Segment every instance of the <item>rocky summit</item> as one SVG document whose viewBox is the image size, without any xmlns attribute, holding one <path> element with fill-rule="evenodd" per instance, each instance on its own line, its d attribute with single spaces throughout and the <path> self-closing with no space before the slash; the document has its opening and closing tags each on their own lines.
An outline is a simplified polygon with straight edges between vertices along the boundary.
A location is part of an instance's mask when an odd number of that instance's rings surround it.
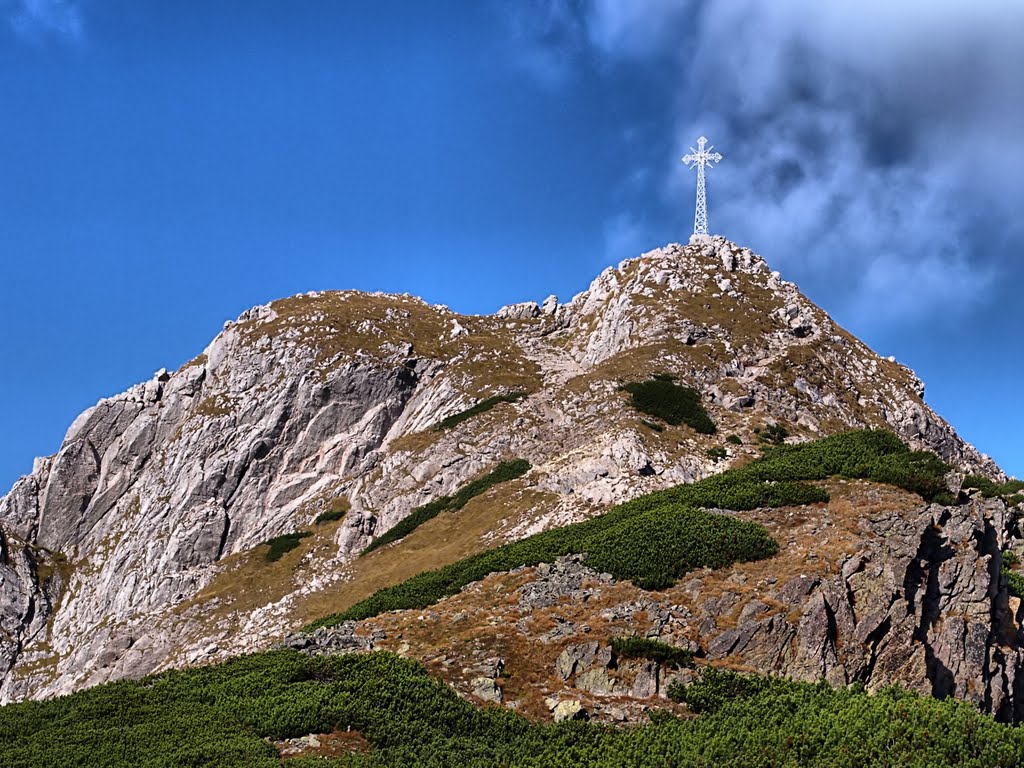
<svg viewBox="0 0 1024 768">
<path fill-rule="evenodd" d="M 728 668 L 876 688 L 895 681 L 925 694 L 963 698 L 1008 721 L 1024 713 L 1019 599 L 1009 593 L 1002 554 L 1018 545 L 1017 512 L 1005 499 L 962 494 L 959 505 L 867 479 L 823 479 L 829 502 L 750 509 L 733 516 L 765 527 L 780 548 L 771 558 L 693 571 L 665 589 L 646 590 L 569 555 L 488 574 L 430 605 L 298 630 L 409 578 L 542 531 L 591 518 L 618 503 L 751 464 L 768 443 L 800 444 L 853 429 L 882 428 L 953 467 L 946 481 L 954 498 L 965 474 L 998 483 L 1007 478 L 924 403 L 924 386 L 911 370 L 856 340 L 750 250 L 718 238 L 667 246 L 606 269 L 577 297 L 509 305 L 490 316 L 466 316 L 407 295 L 315 291 L 250 309 L 224 329 L 193 361 L 98 403 L 73 421 L 56 456 L 43 458 L 0 501 L 0 700 L 45 699 L 101 683 L 287 645 L 310 654 L 386 649 L 414 658 L 473 702 L 499 702 L 540 718 L 632 720 L 692 671 L 617 652 L 609 639 L 626 634 L 654 639 Z M 714 428 L 700 429 L 632 407 L 628 387 L 644 381 L 672 382 L 695 392 Z"/>
</svg>

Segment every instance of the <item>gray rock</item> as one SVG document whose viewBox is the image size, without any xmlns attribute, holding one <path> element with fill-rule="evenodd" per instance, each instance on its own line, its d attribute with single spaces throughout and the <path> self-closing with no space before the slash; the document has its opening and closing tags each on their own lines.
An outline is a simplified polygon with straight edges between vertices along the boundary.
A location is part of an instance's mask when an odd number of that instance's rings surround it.
<svg viewBox="0 0 1024 768">
<path fill-rule="evenodd" d="M 504 306 L 496 313 L 498 317 L 513 319 L 533 319 L 541 315 L 541 310 L 536 302 L 525 302 L 516 304 Z"/>
<path fill-rule="evenodd" d="M 599 573 L 583 565 L 583 558 L 579 555 L 571 555 L 560 558 L 553 564 L 539 564 L 536 573 L 538 578 L 525 584 L 517 590 L 520 610 L 526 611 L 549 607 L 568 597 L 584 601 L 591 596 L 592 590 L 582 588 L 583 582 L 589 580 L 606 583 L 612 581 L 608 575 Z"/>
<path fill-rule="evenodd" d="M 484 676 L 480 676 L 470 680 L 471 691 L 474 696 L 484 701 L 489 702 L 500 703 L 502 699 L 502 693 L 494 678 Z"/>
<path fill-rule="evenodd" d="M 588 712 L 579 701 L 573 700 L 562 700 L 555 705 L 553 711 L 553 717 L 555 722 L 561 722 L 571 720 L 585 720 L 589 719 Z"/>
<path fill-rule="evenodd" d="M 42 459 L 0 500 L 1 582 L 0 702 L 62 694 L 90 685 L 274 646 L 296 623 L 291 611 L 309 592 L 331 588 L 373 536 L 394 526 L 415 508 L 454 491 L 505 457 L 523 456 L 534 465 L 528 480 L 551 499 L 542 509 L 518 510 L 497 535 L 513 537 L 592 514 L 594 509 L 718 471 L 700 449 L 647 433 L 598 366 L 619 356 L 646 355 L 706 394 L 713 417 L 721 418 L 727 393 L 743 393 L 730 405 L 816 433 L 817 425 L 888 424 L 916 448 L 930 448 L 961 470 L 1001 479 L 1002 473 L 923 403 L 920 379 L 840 332 L 828 317 L 750 251 L 715 236 L 693 246 L 669 245 L 607 269 L 569 303 L 517 304 L 494 317 L 469 318 L 410 297 L 338 292 L 312 293 L 248 310 L 219 334 L 195 361 L 98 402 L 73 421 L 56 456 Z M 274 536 L 308 528 L 323 504 L 342 497 L 352 507 L 319 558 L 307 558 L 282 599 L 242 610 L 225 603 L 194 602 L 224 571 Z M 519 594 L 523 610 L 540 610 L 564 600 L 587 600 L 609 580 L 576 562 L 560 565 Z M 519 372 L 533 383 L 531 397 L 436 435 L 432 426 L 500 388 L 480 362 L 499 358 L 502 370 Z M 863 669 L 895 665 L 899 655 L 878 636 L 897 632 L 897 618 L 881 598 L 836 614 L 873 646 Z M 933 653 L 951 658 L 955 674 L 1016 675 L 1013 642 L 979 665 L 976 644 L 942 635 L 941 620 L 917 632 L 935 639 Z M 807 384 L 795 388 L 773 371 L 813 336 L 817 369 L 789 371 Z M 801 637 L 808 654 L 829 644 L 817 629 L 824 607 L 804 622 Z M 728 319 L 763 312 L 769 331 L 754 338 Z M 967 553 L 940 575 L 953 585 L 963 584 L 975 563 Z M 876 552 L 866 567 L 900 580 L 908 574 Z M 1013 683 L 983 683 L 1002 711 Z M 697 300 L 716 312 L 698 324 L 681 310 Z M 666 339 L 713 351 L 711 357 L 675 354 Z M 839 651 L 834 669 L 849 677 L 859 664 Z M 971 612 L 960 629 L 969 640 L 983 623 Z M 821 587 L 820 603 L 832 610 L 835 590 Z M 109 646 L 119 636 L 135 639 L 129 649 Z M 700 629 L 718 636 L 713 617 L 704 618 Z M 825 667 L 808 656 L 806 674 Z M 844 395 L 853 390 L 867 393 L 855 404 Z M 364 647 L 350 635 L 338 647 Z M 780 625 L 768 633 L 775 639 L 788 631 Z M 588 380 L 584 391 L 566 384 Z"/>
<path fill-rule="evenodd" d="M 571 644 L 565 648 L 556 661 L 556 673 L 564 680 L 568 680 L 575 674 L 589 668 L 594 665 L 607 666 L 611 660 L 611 651 L 609 647 L 603 646 L 596 641 L 591 641 L 582 643 Z"/>
<path fill-rule="evenodd" d="M 746 624 L 770 609 L 762 600 L 754 599 L 747 603 L 741 611 L 738 618 L 738 624 Z"/>
<path fill-rule="evenodd" d="M 631 695 L 637 698 L 648 698 L 657 695 L 659 691 L 660 666 L 655 661 L 640 661 L 638 665 L 631 693 Z"/>
<path fill-rule="evenodd" d="M 709 659 L 733 658 L 752 668 L 810 681 L 824 679 L 837 686 L 859 681 L 873 688 L 897 683 L 928 695 L 951 696 L 973 702 L 1003 721 L 1019 721 L 1024 703 L 1018 699 L 1014 683 L 1024 662 L 1015 607 L 1011 604 L 997 565 L 1013 522 L 1004 505 L 998 501 L 975 500 L 961 507 L 930 506 L 917 513 L 882 513 L 869 520 L 861 552 L 843 562 L 840 572 L 827 578 L 792 578 L 780 590 L 779 597 L 801 616 L 795 627 L 780 616 L 766 616 L 765 604 L 752 601 L 744 608 L 735 628 L 720 632 L 707 626 Z"/>
<path fill-rule="evenodd" d="M 595 666 L 585 671 L 576 677 L 574 684 L 576 688 L 587 691 L 594 694 L 605 695 L 616 693 L 618 690 L 617 682 L 611 678 L 606 668 L 601 666 Z"/>
<path fill-rule="evenodd" d="M 353 621 L 346 621 L 332 627 L 321 627 L 311 633 L 292 633 L 287 636 L 280 647 L 295 649 L 309 655 L 331 655 L 372 651 L 376 642 L 383 638 L 376 632 L 369 636 L 355 634 L 358 624 Z"/>
</svg>

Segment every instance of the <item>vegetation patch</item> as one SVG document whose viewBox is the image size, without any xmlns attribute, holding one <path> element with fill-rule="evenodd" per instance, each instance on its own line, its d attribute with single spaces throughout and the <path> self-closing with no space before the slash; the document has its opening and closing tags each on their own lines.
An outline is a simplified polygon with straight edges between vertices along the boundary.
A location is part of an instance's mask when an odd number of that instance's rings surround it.
<svg viewBox="0 0 1024 768">
<path fill-rule="evenodd" d="M 528 394 L 522 390 L 490 397 L 463 411 L 446 418 L 434 426 L 434 430 L 443 431 L 451 428 L 475 416 L 485 413 L 501 403 L 513 403 L 526 398 Z"/>
<path fill-rule="evenodd" d="M 762 429 L 755 429 L 755 434 L 757 435 L 760 442 L 772 445 L 781 445 L 789 435 L 788 429 L 784 426 L 780 424 L 772 424 Z"/>
<path fill-rule="evenodd" d="M 335 509 L 326 511 L 317 515 L 314 520 L 314 524 L 319 525 L 329 522 L 340 520 L 344 517 L 347 512 L 343 507 L 342 509 Z"/>
<path fill-rule="evenodd" d="M 749 676 L 706 666 L 702 680 L 684 686 L 670 686 L 670 695 L 701 715 L 692 721 L 697 731 L 706 732 L 711 740 L 696 765 L 892 766 L 972 765 L 988 767 L 1018 765 L 1024 755 L 1024 731 L 995 723 L 991 717 L 978 713 L 971 705 L 949 698 L 941 700 L 920 696 L 893 685 L 869 696 L 860 685 L 835 690 L 825 683 L 799 683 L 783 678 Z M 716 734 L 708 730 L 713 724 L 722 730 Z"/>
<path fill-rule="evenodd" d="M 859 688 L 834 690 L 824 684 L 797 683 L 781 678 L 754 678 L 706 667 L 703 679 L 681 689 L 690 708 L 702 714 L 686 719 L 655 713 L 650 724 L 620 730 L 578 721 L 556 725 L 533 723 L 514 711 L 499 707 L 477 708 L 428 675 L 420 664 L 388 653 L 309 657 L 287 649 L 237 658 L 220 665 L 168 672 L 139 681 L 109 683 L 57 699 L 0 707 L 0 764 L 14 768 L 181 766 L 221 768 L 279 768 L 282 762 L 272 742 L 312 734 L 358 731 L 373 748 L 365 755 L 365 744 L 348 756 L 290 760 L 283 764 L 333 768 L 385 768 L 413 766 L 520 766 L 524 768 L 651 766 L 800 766 L 810 768 L 896 765 L 907 766 L 967 765 L 982 768 L 1018 765 L 1024 755 L 1024 730 L 1003 725 L 956 699 L 935 700 L 891 687 L 869 696 Z"/>
<path fill-rule="evenodd" d="M 1024 575 L 1012 568 L 1020 564 L 1020 560 L 1015 552 L 1009 550 L 1002 553 L 1001 568 L 1001 574 L 1006 578 L 1009 592 L 1012 596 L 1024 599 Z"/>
<path fill-rule="evenodd" d="M 667 644 L 663 642 L 641 636 L 613 637 L 611 643 L 612 650 L 619 658 L 636 659 L 647 659 L 674 668 L 689 667 L 693 666 L 694 655 L 692 651 Z"/>
<path fill-rule="evenodd" d="M 962 489 L 978 489 L 984 498 L 999 498 L 1010 504 L 1020 503 L 1021 497 L 1020 491 L 1024 491 L 1024 480 L 1013 479 L 1001 484 L 995 482 L 986 477 L 979 475 L 966 475 L 962 483 Z"/>
<path fill-rule="evenodd" d="M 443 496 L 415 509 L 406 517 L 382 535 L 374 539 L 363 551 L 364 555 L 380 547 L 403 538 L 424 523 L 445 511 L 456 511 L 463 508 L 471 499 L 482 494 L 495 485 L 521 477 L 530 469 L 529 461 L 517 459 L 500 463 L 496 468 L 486 475 L 471 482 L 464 486 L 453 496 Z"/>
<path fill-rule="evenodd" d="M 707 457 L 717 463 L 718 462 L 727 458 L 728 454 L 725 448 L 718 447 L 707 449 L 706 453 Z"/>
<path fill-rule="evenodd" d="M 237 399 L 230 395 L 222 393 L 216 393 L 201 400 L 194 410 L 194 414 L 203 416 L 209 418 L 220 418 L 232 414 L 237 406 Z"/>
<path fill-rule="evenodd" d="M 424 608 L 491 574 L 552 561 L 567 554 L 587 553 L 586 564 L 648 588 L 664 588 L 689 570 L 700 566 L 723 567 L 738 562 L 772 556 L 778 548 L 762 526 L 729 517 L 710 514 L 694 508 L 745 510 L 826 502 L 830 499 L 823 489 L 805 482 L 837 475 L 893 484 L 933 500 L 938 499 L 948 467 L 933 454 L 912 452 L 894 434 L 880 430 L 858 430 L 799 445 L 772 447 L 751 464 L 692 483 L 655 492 L 622 504 L 593 519 L 543 532 L 475 555 L 439 569 L 423 572 L 395 585 L 380 590 L 344 611 L 317 619 L 306 627 L 333 626 L 345 620 L 360 620 L 392 610 Z"/>
<path fill-rule="evenodd" d="M 736 445 L 743 445 L 742 440 L 737 434 L 731 434 L 726 437 L 726 442 Z"/>
<path fill-rule="evenodd" d="M 925 451 L 912 451 L 895 435 L 882 429 L 853 431 L 798 445 L 767 446 L 761 458 L 739 471 L 748 476 L 768 480 L 819 480 L 831 476 L 840 476 L 853 479 L 865 479 L 896 486 L 917 494 L 927 501 L 939 503 L 954 503 L 945 485 L 945 476 L 951 468 L 933 453 Z"/>
<path fill-rule="evenodd" d="M 314 525 L 321 525 L 325 523 L 341 520 L 349 510 L 349 505 L 346 499 L 342 498 L 336 498 L 329 504 L 327 509 L 316 516 L 314 520 Z"/>
<path fill-rule="evenodd" d="M 312 535 L 311 531 L 298 531 L 272 538 L 265 543 L 269 548 L 266 554 L 266 559 L 272 562 L 280 560 L 283 555 L 292 550 L 298 547 L 302 539 Z"/>
<path fill-rule="evenodd" d="M 589 567 L 612 574 L 617 579 L 628 579 L 642 589 L 657 590 L 671 587 L 677 579 L 690 571 L 700 567 L 719 568 L 742 562 L 765 559 L 778 553 L 778 545 L 761 525 L 693 508 L 664 506 L 640 513 L 585 538 L 576 549 L 587 553 L 585 561 Z"/>
<path fill-rule="evenodd" d="M 632 407 L 641 412 L 661 419 L 671 425 L 686 424 L 702 434 L 713 434 L 717 429 L 700 402 L 700 395 L 696 390 L 676 384 L 670 377 L 661 375 L 644 382 L 626 383 L 619 388 L 631 395 L 630 403 Z"/>
<path fill-rule="evenodd" d="M 200 354 L 180 367 L 179 372 L 180 372 L 192 367 L 204 366 L 208 361 L 208 356 L 204 353 L 200 353 Z"/>
</svg>

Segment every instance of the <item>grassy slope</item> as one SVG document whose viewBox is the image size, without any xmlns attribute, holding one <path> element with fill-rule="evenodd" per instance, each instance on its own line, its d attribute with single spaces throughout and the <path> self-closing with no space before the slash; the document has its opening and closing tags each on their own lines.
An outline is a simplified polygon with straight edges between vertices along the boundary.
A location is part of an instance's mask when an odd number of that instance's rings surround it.
<svg viewBox="0 0 1024 768">
<path fill-rule="evenodd" d="M 412 662 L 387 653 L 309 658 L 288 650 L 238 658 L 218 666 L 164 674 L 141 681 L 107 684 L 59 700 L 11 705 L 0 709 L 0 764 L 13 768 L 215 766 L 257 768 L 281 765 L 274 746 L 267 741 L 355 728 L 373 745 L 373 752 L 325 760 L 288 761 L 289 766 L 459 766 L 463 768 L 502 766 L 759 766 L 1012 766 L 1024 760 L 1024 731 L 999 724 L 963 703 L 922 698 L 892 689 L 874 695 L 776 679 L 750 679 L 712 670 L 705 682 L 691 684 L 683 694 L 702 715 L 688 721 L 654 713 L 651 725 L 632 729 L 616 729 L 582 723 L 538 725 L 507 709 L 474 707 Z"/>
<path fill-rule="evenodd" d="M 585 724 L 538 725 L 502 708 L 478 709 L 458 698 L 448 687 L 429 678 L 418 664 L 382 653 L 359 656 L 309 658 L 283 651 L 239 658 L 219 666 L 160 675 L 143 681 L 111 683 L 55 701 L 27 703 L 0 708 L 0 766 L 279 766 L 275 747 L 267 741 L 352 727 L 363 733 L 374 752 L 323 761 L 300 760 L 288 764 L 371 766 L 411 765 L 512 766 L 584 765 L 597 766 L 695 765 L 775 766 L 960 765 L 988 766 L 1024 764 L 1024 734 L 998 724 L 963 703 L 925 699 L 891 689 L 874 696 L 775 679 L 748 679 L 712 670 L 705 681 L 676 692 L 702 715 L 689 721 L 657 715 L 651 725 L 623 731 Z M 863 430 L 801 446 L 770 449 L 765 457 L 740 470 L 642 497 L 592 521 L 543 534 L 548 542 L 571 542 L 587 531 L 592 543 L 606 536 L 615 546 L 604 549 L 633 568 L 651 547 L 639 546 L 630 556 L 611 532 L 647 519 L 662 527 L 667 517 L 695 515 L 738 522 L 679 504 L 746 505 L 803 493 L 824 493 L 799 481 L 837 475 L 893 479 L 899 485 L 928 493 L 944 467 L 925 456 L 910 453 L 893 435 Z"/>
<path fill-rule="evenodd" d="M 378 548 L 403 538 L 424 523 L 445 511 L 454 512 L 462 509 L 471 500 L 498 484 L 519 478 L 531 469 L 527 460 L 517 459 L 502 462 L 489 473 L 468 483 L 452 496 L 443 496 L 413 510 L 410 514 L 380 536 L 374 539 L 361 553 L 365 555 Z"/>
<path fill-rule="evenodd" d="M 722 567 L 735 562 L 772 556 L 777 547 L 760 525 L 699 511 L 699 507 L 741 510 L 828 501 L 825 491 L 804 482 L 836 475 L 872 479 L 906 488 L 932 500 L 944 493 L 943 476 L 948 468 L 932 454 L 912 452 L 893 434 L 876 430 L 859 430 L 796 446 L 780 446 L 767 449 L 763 457 L 741 469 L 731 470 L 690 485 L 683 485 L 639 497 L 591 520 L 545 532 L 472 556 L 440 569 L 421 573 L 396 585 L 382 589 L 342 613 L 325 616 L 307 627 L 330 626 L 348 619 L 363 619 L 390 610 L 423 608 L 489 574 L 553 560 L 568 553 L 587 553 L 589 565 L 648 589 L 664 588 L 692 568 L 703 566 Z"/>
</svg>

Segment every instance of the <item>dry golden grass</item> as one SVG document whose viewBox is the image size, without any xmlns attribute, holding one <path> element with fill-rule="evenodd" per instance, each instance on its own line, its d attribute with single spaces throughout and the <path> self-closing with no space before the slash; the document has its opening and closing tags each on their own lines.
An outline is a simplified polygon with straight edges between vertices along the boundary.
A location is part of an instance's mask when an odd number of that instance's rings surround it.
<svg viewBox="0 0 1024 768">
<path fill-rule="evenodd" d="M 313 535 L 301 540 L 297 548 L 285 553 L 278 561 L 268 561 L 266 557 L 267 546 L 262 544 L 250 550 L 228 556 L 219 563 L 217 574 L 213 581 L 192 598 L 176 606 L 175 613 L 182 613 L 195 606 L 204 606 L 203 618 L 209 622 L 236 612 L 250 612 L 255 609 L 280 600 L 295 590 L 309 561 L 329 559 L 336 554 L 335 536 L 342 521 L 329 521 L 311 527 Z"/>
<path fill-rule="evenodd" d="M 831 480 L 824 483 L 832 497 L 832 502 L 802 507 L 754 510 L 739 516 L 764 524 L 780 543 L 781 552 L 770 560 L 737 564 L 731 568 L 697 570 L 670 589 L 657 593 L 645 592 L 627 582 L 583 584 L 593 595 L 585 601 L 567 598 L 548 608 L 526 611 L 519 608 L 516 590 L 536 577 L 534 567 L 505 574 L 494 574 L 425 610 L 384 614 L 364 622 L 364 632 L 382 628 L 387 636 L 380 646 L 422 660 L 434 675 L 466 691 L 480 659 L 494 656 L 504 659 L 506 676 L 499 680 L 506 701 L 515 700 L 523 714 L 540 721 L 551 717 L 544 699 L 570 685 L 556 676 L 555 661 L 567 644 L 593 640 L 607 644 L 613 636 L 647 632 L 653 619 L 640 609 L 623 621 L 612 621 L 600 615 L 604 610 L 646 597 L 686 608 L 697 617 L 701 604 L 728 591 L 737 596 L 733 609 L 716 619 L 717 633 L 735 627 L 741 609 L 756 598 L 768 605 L 768 615 L 777 614 L 796 624 L 800 617 L 798 606 L 783 605 L 774 596 L 780 586 L 799 576 L 825 576 L 835 573 L 843 557 L 861 549 L 867 529 L 864 523 L 877 515 L 920 510 L 920 498 L 898 489 L 862 481 Z M 575 625 L 575 634 L 554 642 L 542 642 L 539 637 L 567 621 Z M 744 671 L 752 669 L 739 656 L 714 661 L 714 665 Z M 571 694 L 584 702 L 612 703 L 617 697 L 596 696 L 575 689 Z M 701 638 L 694 622 L 678 635 L 702 645 L 710 638 Z M 687 588 L 691 579 L 700 579 L 699 591 L 693 595 Z M 621 674 L 610 670 L 611 678 Z"/>
<path fill-rule="evenodd" d="M 222 393 L 216 393 L 201 400 L 191 414 L 211 418 L 217 418 L 231 414 L 237 407 L 239 399 Z"/>
<path fill-rule="evenodd" d="M 498 486 L 473 499 L 462 510 L 442 513 L 394 544 L 383 547 L 353 561 L 346 567 L 348 579 L 323 591 L 299 597 L 293 615 L 297 624 L 303 624 L 325 615 L 340 612 L 382 588 L 396 584 L 418 573 L 447 565 L 488 548 L 487 537 L 509 520 L 518 520 L 523 511 L 550 498 L 527 486 L 525 480 L 515 480 Z"/>
<path fill-rule="evenodd" d="M 444 374 L 465 381 L 467 392 L 472 395 L 485 388 L 492 394 L 499 389 L 533 389 L 537 384 L 539 372 L 514 341 L 514 334 L 495 318 L 466 316 L 438 310 L 412 298 L 393 295 L 372 295 L 355 292 L 325 292 L 315 296 L 296 296 L 272 302 L 273 319 L 255 318 L 237 326 L 242 337 L 255 346 L 262 338 L 280 338 L 292 340 L 314 351 L 316 364 L 329 366 L 340 357 L 363 351 L 373 352 L 403 344 L 411 344 L 410 356 L 457 361 Z M 467 333 L 452 335 L 457 322 Z"/>
<path fill-rule="evenodd" d="M 339 728 L 329 733 L 315 735 L 319 743 L 318 747 L 309 746 L 303 749 L 297 749 L 287 741 L 271 741 L 281 754 L 283 764 L 287 765 L 290 759 L 297 758 L 333 758 L 356 754 L 368 754 L 372 751 L 373 747 L 358 730 L 343 730 Z"/>
<path fill-rule="evenodd" d="M 200 353 L 199 355 L 182 365 L 176 373 L 179 373 L 189 368 L 205 365 L 208 361 L 208 356 L 204 353 Z"/>
</svg>

